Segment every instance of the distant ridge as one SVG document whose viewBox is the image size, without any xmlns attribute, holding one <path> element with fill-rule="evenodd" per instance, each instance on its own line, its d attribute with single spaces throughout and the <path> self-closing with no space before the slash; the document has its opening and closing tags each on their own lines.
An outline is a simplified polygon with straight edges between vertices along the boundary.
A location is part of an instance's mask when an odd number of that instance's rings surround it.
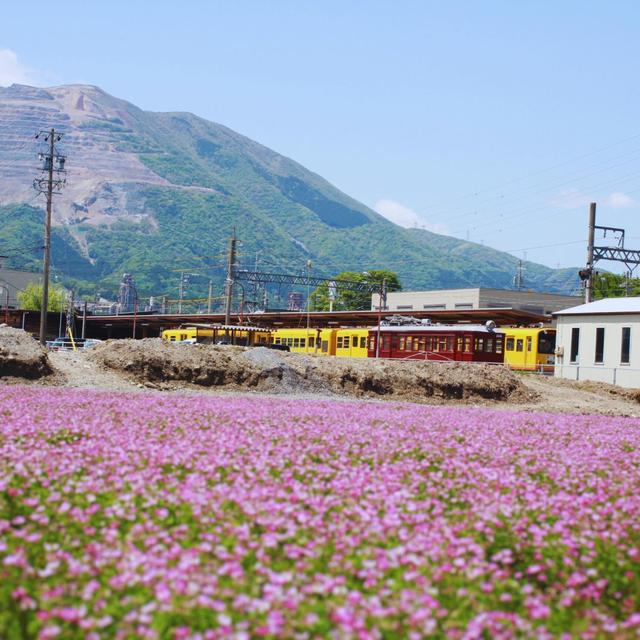
<svg viewBox="0 0 640 640">
<path fill-rule="evenodd" d="M 227 241 L 234 226 L 241 241 L 240 262 L 253 266 L 258 252 L 259 267 L 273 271 L 301 272 L 310 258 L 315 274 L 331 276 L 343 270 L 387 268 L 398 272 L 405 288 L 497 287 L 510 289 L 517 262 L 515 257 L 483 246 L 418 229 L 403 229 L 332 186 L 329 182 L 293 161 L 221 125 L 210 122 L 188 113 L 149 113 L 92 85 L 68 85 L 43 89 L 20 84 L 0 89 L 0 120 L 7 135 L 0 137 L 0 253 L 9 255 L 12 267 L 40 269 L 41 215 L 42 199 L 36 199 L 31 185 L 36 169 L 36 129 L 55 127 L 65 134 L 62 147 L 67 155 L 68 185 L 55 202 L 53 269 L 61 279 L 89 291 L 98 286 L 103 293 L 115 292 L 123 272 L 133 273 L 142 294 L 176 296 L 179 269 L 190 271 L 201 268 L 206 277 L 192 277 L 191 293 L 202 292 L 212 277 L 217 292 L 222 286 L 223 272 L 203 268 L 221 264 Z M 531 289 L 568 293 L 579 284 L 575 269 L 554 270 L 534 263 L 526 263 L 526 286 Z"/>
</svg>

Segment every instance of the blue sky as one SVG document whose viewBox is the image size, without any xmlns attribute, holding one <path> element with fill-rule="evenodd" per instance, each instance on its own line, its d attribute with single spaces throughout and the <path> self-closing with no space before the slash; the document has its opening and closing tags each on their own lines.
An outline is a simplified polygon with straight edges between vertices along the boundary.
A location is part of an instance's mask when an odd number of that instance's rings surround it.
<svg viewBox="0 0 640 640">
<path fill-rule="evenodd" d="M 405 226 L 418 226 L 478 242 L 554 267 L 585 264 L 588 202 L 598 202 L 598 223 L 627 229 L 627 248 L 640 248 L 640 83 L 638 79 L 640 6 L 637 2 L 541 1 L 428 2 L 299 1 L 169 2 L 62 2 L 53 5 L 37 1 L 4 4 L 0 29 L 0 86 L 16 81 L 45 86 L 78 82 L 94 84 L 147 110 L 188 111 L 228 126 L 307 166 L 352 196 Z M 601 267 L 622 273 L 624 265 L 601 262 Z"/>
</svg>

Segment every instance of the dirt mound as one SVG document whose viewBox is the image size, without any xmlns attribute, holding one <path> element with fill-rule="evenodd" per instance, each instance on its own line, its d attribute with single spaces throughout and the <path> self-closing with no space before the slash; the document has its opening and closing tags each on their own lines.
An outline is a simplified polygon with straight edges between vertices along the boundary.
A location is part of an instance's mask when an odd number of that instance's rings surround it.
<svg viewBox="0 0 640 640">
<path fill-rule="evenodd" d="M 109 341 L 99 345 L 90 352 L 89 358 L 102 366 L 128 375 L 143 383 L 154 383 L 161 387 L 171 387 L 171 383 L 182 382 L 205 386 L 221 386 L 275 393 L 331 393 L 373 397 L 382 396 L 413 401 L 493 399 L 505 400 L 520 396 L 532 397 L 513 373 L 504 367 L 485 365 L 444 364 L 425 362 L 380 361 L 363 359 L 343 359 L 282 352 L 259 347 L 250 349 L 220 345 L 188 345 L 165 342 L 159 339 Z"/>
<path fill-rule="evenodd" d="M 0 328 L 0 377 L 17 377 L 34 379 L 51 374 L 52 370 L 46 350 L 25 331 L 2 324 Z"/>
</svg>

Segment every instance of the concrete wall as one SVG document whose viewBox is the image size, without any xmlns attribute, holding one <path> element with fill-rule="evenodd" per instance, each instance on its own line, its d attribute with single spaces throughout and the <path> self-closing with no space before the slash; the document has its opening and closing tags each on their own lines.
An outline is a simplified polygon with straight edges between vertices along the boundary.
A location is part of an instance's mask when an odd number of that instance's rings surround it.
<svg viewBox="0 0 640 640">
<path fill-rule="evenodd" d="M 640 388 L 640 314 L 557 316 L 557 330 L 556 347 L 563 349 L 563 355 L 556 358 L 555 376 L 575 380 L 589 380 L 605 382 L 629 388 Z M 629 364 L 621 364 L 621 349 L 622 327 L 631 327 Z M 604 328 L 604 347 L 602 363 L 595 363 L 596 331 L 599 327 Z M 579 343 L 579 353 L 575 363 L 570 362 L 571 350 L 571 336 L 573 327 L 580 328 Z"/>
</svg>

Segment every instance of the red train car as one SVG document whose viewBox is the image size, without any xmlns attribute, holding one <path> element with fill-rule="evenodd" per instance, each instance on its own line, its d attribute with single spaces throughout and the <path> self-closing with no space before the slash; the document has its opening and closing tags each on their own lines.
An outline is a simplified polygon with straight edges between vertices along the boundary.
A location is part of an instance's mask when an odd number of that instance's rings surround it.
<svg viewBox="0 0 640 640">
<path fill-rule="evenodd" d="M 409 323 L 400 320 L 397 325 L 392 322 L 370 329 L 368 340 L 368 357 L 395 358 L 410 360 L 425 360 L 447 362 L 479 362 L 500 363 L 504 362 L 504 336 L 494 331 L 495 324 L 490 322 L 485 325 L 458 324 L 454 325 L 429 324 L 416 321 Z M 377 346 L 378 336 L 380 337 L 379 351 Z"/>
</svg>

